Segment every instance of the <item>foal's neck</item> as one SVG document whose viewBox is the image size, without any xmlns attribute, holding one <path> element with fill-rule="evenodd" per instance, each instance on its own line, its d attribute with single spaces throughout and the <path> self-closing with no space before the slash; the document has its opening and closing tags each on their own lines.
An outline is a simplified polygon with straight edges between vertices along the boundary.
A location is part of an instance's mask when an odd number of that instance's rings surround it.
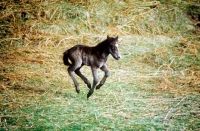
<svg viewBox="0 0 200 131">
<path fill-rule="evenodd" d="M 107 58 L 109 54 L 109 48 L 108 50 L 109 46 L 108 48 L 109 44 L 107 40 L 105 40 L 95 46 L 92 48 L 94 48 L 94 52 L 97 56 L 98 57 L 102 59 L 107 59 Z"/>
</svg>

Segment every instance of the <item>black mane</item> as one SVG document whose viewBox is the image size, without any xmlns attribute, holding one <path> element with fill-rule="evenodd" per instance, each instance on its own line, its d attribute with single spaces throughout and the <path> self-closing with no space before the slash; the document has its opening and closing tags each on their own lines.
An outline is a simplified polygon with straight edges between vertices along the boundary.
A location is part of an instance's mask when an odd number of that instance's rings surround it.
<svg viewBox="0 0 200 131">
<path fill-rule="evenodd" d="M 103 58 L 106 56 L 106 58 L 109 54 L 109 49 L 110 43 L 115 39 L 112 37 L 110 37 L 106 39 L 95 46 L 92 48 L 94 48 L 94 52 L 92 52 L 98 56 L 98 57 L 102 59 Z"/>
</svg>

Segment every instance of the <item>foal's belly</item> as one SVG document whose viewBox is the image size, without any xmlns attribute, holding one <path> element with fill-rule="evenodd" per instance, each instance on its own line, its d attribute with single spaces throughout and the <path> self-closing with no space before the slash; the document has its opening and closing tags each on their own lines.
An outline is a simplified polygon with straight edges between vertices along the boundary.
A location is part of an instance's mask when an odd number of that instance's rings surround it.
<svg viewBox="0 0 200 131">
<path fill-rule="evenodd" d="M 82 61 L 83 65 L 92 66 L 94 66 L 98 68 L 100 68 L 106 63 L 102 60 L 98 60 L 91 56 L 89 56 L 83 55 L 82 57 Z"/>
</svg>

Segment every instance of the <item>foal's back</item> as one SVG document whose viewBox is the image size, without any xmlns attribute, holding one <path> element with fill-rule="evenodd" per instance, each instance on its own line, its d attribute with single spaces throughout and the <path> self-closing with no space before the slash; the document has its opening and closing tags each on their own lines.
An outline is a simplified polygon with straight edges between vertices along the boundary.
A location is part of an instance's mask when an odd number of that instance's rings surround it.
<svg viewBox="0 0 200 131">
<path fill-rule="evenodd" d="M 94 57 L 93 59 L 93 53 L 92 48 L 94 47 L 90 47 L 85 45 L 77 45 L 73 47 L 68 50 L 70 55 L 69 58 L 71 60 L 72 64 L 76 62 L 82 63 L 80 64 L 82 65 L 86 65 L 90 66 L 93 61 Z"/>
</svg>

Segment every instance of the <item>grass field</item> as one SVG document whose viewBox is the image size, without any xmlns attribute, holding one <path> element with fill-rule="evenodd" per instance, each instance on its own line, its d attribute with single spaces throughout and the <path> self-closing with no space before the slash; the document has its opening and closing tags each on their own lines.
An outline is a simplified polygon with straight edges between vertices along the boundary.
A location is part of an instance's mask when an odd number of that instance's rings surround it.
<svg viewBox="0 0 200 131">
<path fill-rule="evenodd" d="M 199 2 L 195 1 L 150 1 L 129 0 L 125 1 L 109 0 L 82 1 L 50 0 L 36 0 L 30 1 L 24 0 L 14 1 L 13 0 L 0 2 L 1 15 L 0 20 L 1 25 L 0 56 L 0 130 L 35 130 L 39 131 L 48 130 L 85 130 L 89 131 L 104 130 L 129 130 L 153 131 L 157 130 L 178 131 L 200 130 L 200 36 L 198 15 L 200 14 Z M 67 68 L 62 61 L 62 53 L 67 49 L 77 44 L 81 43 L 86 45 L 93 46 L 105 39 L 107 35 L 114 36 L 119 35 L 119 47 L 122 57 L 118 62 L 110 56 L 106 64 L 110 70 L 111 74 L 104 85 L 100 90 L 96 90 L 88 101 L 86 97 L 88 92 L 87 86 L 77 77 L 81 90 L 80 95 L 76 93 L 73 83 L 67 72 Z M 81 70 L 86 77 L 92 82 L 92 75 L 89 67 L 84 66 Z M 103 72 L 99 71 L 99 80 L 104 76 Z"/>
</svg>

